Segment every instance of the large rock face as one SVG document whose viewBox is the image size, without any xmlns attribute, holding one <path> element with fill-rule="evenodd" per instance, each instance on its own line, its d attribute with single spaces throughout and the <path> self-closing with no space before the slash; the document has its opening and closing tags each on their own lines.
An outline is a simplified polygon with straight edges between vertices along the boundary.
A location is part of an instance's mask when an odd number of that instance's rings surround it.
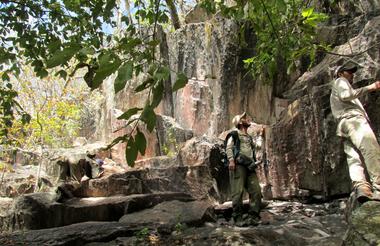
<svg viewBox="0 0 380 246">
<path fill-rule="evenodd" d="M 174 72 L 165 85 L 167 93 L 156 112 L 174 117 L 176 124 L 186 130 L 177 131 L 176 143 L 184 143 L 190 135 L 184 134 L 189 128 L 195 137 L 205 135 L 213 137 L 230 128 L 233 116 L 246 110 L 257 123 L 267 125 L 265 144 L 269 165 L 259 168 L 260 183 L 265 187 L 264 195 L 268 198 L 288 199 L 294 197 L 305 198 L 312 196 L 323 199 L 349 193 L 350 185 L 345 159 L 340 140 L 335 135 L 336 124 L 332 117 L 329 102 L 331 71 L 335 65 L 339 64 L 346 58 L 353 54 L 352 58 L 362 66 L 356 76 L 357 85 L 363 85 L 373 81 L 380 73 L 376 65 L 380 60 L 377 48 L 379 21 L 379 1 L 337 1 L 333 3 L 322 1 L 317 4 L 319 9 L 329 13 L 331 17 L 326 25 L 320 27 L 318 39 L 322 40 L 335 47 L 333 52 L 345 56 L 323 53 L 318 54 L 315 68 L 307 71 L 308 64 L 301 62 L 296 72 L 289 77 L 279 74 L 278 79 L 270 85 L 265 85 L 247 76 L 242 63 L 242 59 L 250 56 L 249 50 L 254 49 L 255 37 L 247 32 L 246 38 L 251 47 L 240 48 L 237 35 L 239 26 L 235 23 L 217 16 L 197 18 L 170 34 L 159 36 L 165 41 L 160 48 L 160 54 L 173 71 L 183 71 L 190 79 L 187 85 L 182 89 L 171 95 L 170 86 L 177 79 Z M 144 94 L 133 94 L 133 88 L 141 78 L 136 78 L 119 95 L 114 95 L 111 78 L 104 83 L 105 102 L 99 127 L 102 133 L 98 137 L 110 139 L 117 136 L 113 132 L 121 125 L 116 119 L 115 112 L 142 105 L 144 101 Z M 178 152 L 177 145 L 167 137 L 165 141 L 159 142 L 170 134 L 170 128 L 160 121 L 155 132 L 148 137 L 150 148 L 146 157 Z M 376 134 L 380 120 L 376 92 L 361 99 L 368 104 L 367 109 Z M 112 156 L 122 162 L 125 148 L 121 146 Z M 181 152 L 179 162 L 186 160 L 196 163 L 196 158 Z M 163 153 L 164 146 L 171 146 L 171 152 Z"/>
<path fill-rule="evenodd" d="M 269 158 L 272 164 L 269 174 L 273 185 L 273 197 L 287 197 L 296 196 L 303 188 L 316 195 L 331 196 L 348 193 L 350 188 L 345 159 L 340 139 L 335 136 L 336 124 L 332 117 L 329 102 L 329 96 L 330 92 L 329 83 L 331 79 L 330 71 L 337 65 L 342 63 L 343 59 L 339 56 L 327 55 L 322 62 L 299 78 L 294 85 L 284 96 L 291 102 L 286 110 L 282 114 L 277 123 L 273 125 L 268 138 Z M 380 42 L 378 35 L 370 35 L 376 33 L 380 23 L 380 17 L 374 17 L 366 24 L 361 32 L 349 42 L 335 48 L 333 52 L 345 55 L 351 55 L 350 46 L 353 53 L 358 53 L 354 60 L 361 67 L 355 75 L 355 86 L 361 86 L 366 85 L 376 80 L 379 71 L 376 65 L 380 58 L 377 49 L 370 48 Z M 367 108 L 375 133 L 379 131 L 377 126 L 379 122 L 377 100 L 378 96 L 376 92 L 365 96 L 362 101 Z"/>
</svg>

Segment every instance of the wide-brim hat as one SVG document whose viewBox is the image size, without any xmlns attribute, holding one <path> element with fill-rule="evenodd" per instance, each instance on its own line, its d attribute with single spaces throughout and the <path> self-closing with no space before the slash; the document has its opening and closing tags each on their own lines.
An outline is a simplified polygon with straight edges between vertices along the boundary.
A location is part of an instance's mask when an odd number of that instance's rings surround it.
<svg viewBox="0 0 380 246">
<path fill-rule="evenodd" d="M 233 124 L 236 128 L 239 124 L 240 122 L 241 124 L 241 119 L 246 117 L 247 116 L 246 112 L 241 113 L 243 114 L 237 115 L 235 116 L 232 121 Z"/>
<path fill-rule="evenodd" d="M 338 73 L 346 71 L 351 71 L 349 72 L 355 73 L 358 69 L 357 65 L 354 63 L 350 61 L 348 62 L 347 62 L 342 65 L 337 67 L 334 74 L 337 78 L 338 77 Z"/>
</svg>

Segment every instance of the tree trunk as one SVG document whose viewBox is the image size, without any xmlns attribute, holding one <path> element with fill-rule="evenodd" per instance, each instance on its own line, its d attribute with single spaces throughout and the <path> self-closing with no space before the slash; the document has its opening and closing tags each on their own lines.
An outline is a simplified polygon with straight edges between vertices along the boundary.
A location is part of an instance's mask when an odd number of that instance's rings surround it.
<svg viewBox="0 0 380 246">
<path fill-rule="evenodd" d="M 176 30 L 180 28 L 181 27 L 177 11 L 174 1 L 175 0 L 166 0 L 166 2 L 168 6 L 170 11 L 171 19 L 173 26 Z"/>
</svg>

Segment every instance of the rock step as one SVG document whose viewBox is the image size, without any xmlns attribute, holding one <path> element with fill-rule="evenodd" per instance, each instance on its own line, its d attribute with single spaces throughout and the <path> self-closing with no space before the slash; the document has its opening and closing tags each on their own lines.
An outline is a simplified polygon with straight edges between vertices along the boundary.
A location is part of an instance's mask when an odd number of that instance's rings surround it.
<svg viewBox="0 0 380 246">
<path fill-rule="evenodd" d="M 172 200 L 187 201 L 194 200 L 189 194 L 174 192 L 162 192 L 151 194 L 139 194 L 124 196 L 101 197 L 87 198 L 74 198 L 69 200 L 64 203 L 57 203 L 52 200 L 52 194 L 48 193 L 37 193 L 25 195 L 16 199 L 11 209 L 4 215 L 0 219 L 1 225 L 0 229 L 4 232 L 8 232 L 20 230 L 33 230 L 63 226 L 81 222 L 92 221 L 116 221 L 125 214 L 131 213 L 152 207 L 159 203 Z"/>
<path fill-rule="evenodd" d="M 114 240 L 119 237 L 130 237 L 148 230 L 156 230 L 158 233 L 169 234 L 180 226 L 199 226 L 203 225 L 205 221 L 216 221 L 213 215 L 213 207 L 210 201 L 190 201 L 186 202 L 177 200 L 162 202 L 151 209 L 147 209 L 134 213 L 124 215 L 118 222 L 86 222 L 48 229 L 34 230 L 0 235 L 0 245 L 82 245 L 93 242 L 106 242 Z M 89 204 L 89 199 L 85 200 L 81 199 L 81 201 L 74 201 L 68 206 Z"/>
<path fill-rule="evenodd" d="M 282 245 L 286 246 L 305 245 L 315 245 L 319 246 L 330 245 L 342 245 L 342 239 L 346 226 L 343 220 L 342 209 L 339 204 L 307 205 L 291 202 L 273 202 L 262 212 L 262 223 L 255 227 L 236 227 L 222 219 L 215 220 L 212 211 L 213 205 L 208 201 L 194 201 L 184 202 L 172 200 L 161 203 L 151 208 L 123 216 L 118 222 L 85 222 L 61 227 L 12 233 L 0 235 L 0 245 L 85 245 L 89 246 L 132 245 Z M 216 209 L 229 209 L 229 205 L 214 207 Z"/>
<path fill-rule="evenodd" d="M 213 183 L 212 178 L 210 174 L 210 170 L 208 166 L 175 166 L 177 167 L 161 168 L 148 168 L 113 174 L 104 178 L 92 179 L 82 185 L 76 196 L 81 197 L 106 197 L 120 195 L 140 194 L 162 192 L 181 192 L 189 194 L 198 200 L 210 197 L 211 196 L 215 196 L 215 192 L 212 191 Z"/>
</svg>

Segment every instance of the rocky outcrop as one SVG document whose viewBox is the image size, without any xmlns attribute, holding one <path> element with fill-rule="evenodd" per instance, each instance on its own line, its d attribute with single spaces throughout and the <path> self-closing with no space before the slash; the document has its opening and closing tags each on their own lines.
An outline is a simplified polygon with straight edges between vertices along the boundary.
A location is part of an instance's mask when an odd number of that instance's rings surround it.
<svg viewBox="0 0 380 246">
<path fill-rule="evenodd" d="M 2 208 L 11 208 L 6 212 L 1 213 L 0 219 L 1 223 L 1 232 L 24 230 L 32 230 L 56 227 L 82 222 L 91 221 L 118 221 L 125 213 L 131 213 L 154 206 L 161 202 L 175 199 L 182 201 L 188 201 L 193 199 L 190 196 L 182 193 L 164 192 L 163 193 L 147 194 L 138 194 L 126 196 L 101 197 L 95 198 L 74 198 L 69 200 L 64 203 L 58 203 L 53 201 L 53 194 L 49 193 L 37 193 L 25 195 L 18 198 L 14 201 L 12 206 L 7 203 L 1 203 Z"/>
<path fill-rule="evenodd" d="M 129 214 L 127 214 L 120 218 L 119 222 L 126 223 L 138 224 L 147 226 L 152 227 L 158 227 L 164 224 L 170 229 L 174 228 L 178 224 L 190 226 L 200 226 L 206 221 L 211 221 L 215 222 L 216 218 L 215 214 L 212 208 L 212 204 L 208 201 L 203 201 L 183 202 L 174 200 L 174 201 L 163 202 L 151 209 Z"/>
<path fill-rule="evenodd" d="M 350 184 L 340 140 L 335 134 L 336 125 L 332 117 L 329 102 L 330 89 L 328 84 L 331 79 L 331 71 L 337 65 L 343 62 L 343 57 L 332 55 L 327 55 L 322 62 L 299 78 L 294 85 L 284 96 L 291 102 L 278 121 L 269 132 L 268 141 L 268 155 L 272 165 L 269 171 L 269 176 L 272 183 L 273 197 L 283 197 L 287 198 L 298 195 L 302 190 L 307 190 L 310 195 L 316 194 L 326 197 L 342 194 L 348 194 L 350 190 Z M 380 59 L 376 46 L 380 41 L 376 34 L 380 24 L 380 17 L 371 18 L 359 34 L 348 42 L 335 48 L 333 52 L 345 55 L 359 54 L 352 58 L 361 67 L 355 75 L 355 86 L 362 86 L 374 81 L 377 77 L 380 70 L 376 66 Z M 371 93 L 362 98 L 372 123 L 375 132 L 379 132 L 379 124 L 378 109 L 376 105 L 377 93 Z"/>
<path fill-rule="evenodd" d="M 380 202 L 371 201 L 365 203 L 361 206 L 349 212 L 347 216 L 349 218 L 348 229 L 345 235 L 344 239 L 345 245 L 380 245 L 380 231 L 379 227 L 380 215 Z"/>
<path fill-rule="evenodd" d="M 212 183 L 212 179 L 207 166 L 198 166 L 194 167 L 186 166 L 176 166 L 178 167 L 162 168 L 149 168 L 144 169 L 115 174 L 105 178 L 95 179 L 88 180 L 88 183 L 83 184 L 81 189 L 77 195 L 84 197 L 101 197 L 117 195 L 142 194 L 168 191 L 175 192 L 184 192 L 191 195 L 195 198 L 200 199 L 216 196 Z"/>
<path fill-rule="evenodd" d="M 344 201 L 315 205 L 308 205 L 291 202 L 273 202 L 261 213 L 262 224 L 256 227 L 244 228 L 233 226 L 227 222 L 229 216 L 223 217 L 232 207 L 221 208 L 217 207 L 213 208 L 206 202 L 194 201 L 188 202 L 173 201 L 160 204 L 150 209 L 146 209 L 134 214 L 126 214 L 122 221 L 104 222 L 89 222 L 79 223 L 67 226 L 48 229 L 18 232 L 0 235 L 0 245 L 7 245 L 68 245 L 196 245 L 244 245 L 248 244 L 263 245 L 282 245 L 286 246 L 297 245 L 342 245 L 342 236 L 346 227 L 343 218 Z"/>
</svg>

